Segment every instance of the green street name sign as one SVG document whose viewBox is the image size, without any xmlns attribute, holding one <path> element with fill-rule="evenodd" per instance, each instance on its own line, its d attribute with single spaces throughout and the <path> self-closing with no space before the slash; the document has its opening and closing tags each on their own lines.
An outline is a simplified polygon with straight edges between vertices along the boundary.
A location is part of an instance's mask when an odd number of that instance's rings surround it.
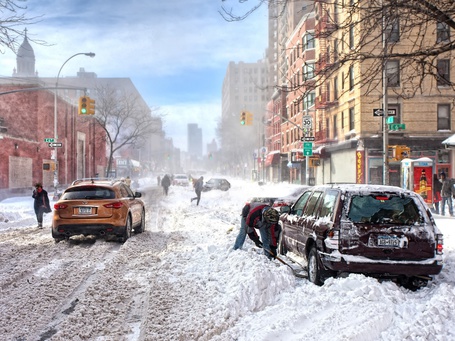
<svg viewBox="0 0 455 341">
<path fill-rule="evenodd" d="M 304 142 L 303 145 L 303 155 L 306 156 L 311 156 L 314 154 L 312 153 L 313 147 L 313 143 L 311 142 Z"/>
<path fill-rule="evenodd" d="M 401 130 L 405 130 L 406 126 L 405 124 L 389 124 L 389 130 L 396 131 Z"/>
<path fill-rule="evenodd" d="M 55 141 L 55 139 L 53 138 L 44 138 L 44 142 L 51 143 Z"/>
</svg>

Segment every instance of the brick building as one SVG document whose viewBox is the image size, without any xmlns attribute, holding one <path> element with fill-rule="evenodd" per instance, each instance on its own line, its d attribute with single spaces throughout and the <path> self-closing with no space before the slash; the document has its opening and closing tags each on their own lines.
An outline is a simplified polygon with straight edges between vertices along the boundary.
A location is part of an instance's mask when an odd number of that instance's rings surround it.
<svg viewBox="0 0 455 341">
<path fill-rule="evenodd" d="M 26 37 L 17 54 L 17 66 L 11 78 L 1 78 L 0 83 L 0 138 L 0 194 L 1 199 L 13 193 L 25 192 L 31 189 L 34 183 L 41 182 L 50 193 L 54 186 L 54 171 L 57 172 L 57 180 L 62 186 L 80 177 L 89 177 L 103 173 L 106 166 L 106 157 L 104 137 L 104 131 L 96 125 L 92 117 L 85 117 L 77 115 L 77 102 L 69 99 L 57 96 L 57 128 L 58 142 L 63 144 L 58 149 L 56 161 L 54 151 L 44 139 L 54 138 L 54 90 L 48 88 L 44 82 L 37 77 L 34 65 L 35 60 L 33 51 Z"/>
</svg>

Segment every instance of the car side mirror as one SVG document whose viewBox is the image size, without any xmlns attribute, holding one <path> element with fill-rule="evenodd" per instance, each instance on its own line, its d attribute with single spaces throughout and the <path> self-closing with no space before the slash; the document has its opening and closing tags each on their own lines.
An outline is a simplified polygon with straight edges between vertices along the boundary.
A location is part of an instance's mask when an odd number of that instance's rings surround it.
<svg viewBox="0 0 455 341">
<path fill-rule="evenodd" d="M 142 193 L 140 192 L 135 192 L 134 195 L 134 197 L 138 198 L 142 197 Z"/>
</svg>

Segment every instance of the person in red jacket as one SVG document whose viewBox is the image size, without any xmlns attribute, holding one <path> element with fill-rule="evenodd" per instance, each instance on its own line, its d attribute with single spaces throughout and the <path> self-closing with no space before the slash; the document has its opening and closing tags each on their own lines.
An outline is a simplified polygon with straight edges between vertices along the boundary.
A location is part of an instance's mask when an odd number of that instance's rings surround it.
<svg viewBox="0 0 455 341">
<path fill-rule="evenodd" d="M 265 255 L 270 259 L 277 257 L 277 249 L 279 237 L 281 232 L 281 228 L 278 223 L 279 217 L 279 213 L 271 206 L 266 204 L 262 204 L 250 210 L 246 219 L 247 226 L 253 227 L 259 229 Z"/>
</svg>

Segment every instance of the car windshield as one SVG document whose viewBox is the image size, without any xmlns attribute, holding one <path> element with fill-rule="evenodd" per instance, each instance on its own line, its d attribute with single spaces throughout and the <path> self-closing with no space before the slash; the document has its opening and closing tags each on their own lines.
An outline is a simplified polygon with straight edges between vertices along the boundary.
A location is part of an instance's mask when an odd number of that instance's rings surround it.
<svg viewBox="0 0 455 341">
<path fill-rule="evenodd" d="M 108 188 L 95 186 L 90 186 L 88 187 L 80 187 L 67 189 L 62 196 L 63 201 L 64 200 L 87 199 L 112 199 L 116 197 L 114 191 Z"/>
<path fill-rule="evenodd" d="M 391 224 L 404 225 L 411 225 L 421 222 L 421 216 L 418 208 L 412 197 L 382 195 L 380 194 L 367 195 L 369 196 L 360 195 L 352 196 L 349 209 L 348 218 L 355 223 Z"/>
</svg>

